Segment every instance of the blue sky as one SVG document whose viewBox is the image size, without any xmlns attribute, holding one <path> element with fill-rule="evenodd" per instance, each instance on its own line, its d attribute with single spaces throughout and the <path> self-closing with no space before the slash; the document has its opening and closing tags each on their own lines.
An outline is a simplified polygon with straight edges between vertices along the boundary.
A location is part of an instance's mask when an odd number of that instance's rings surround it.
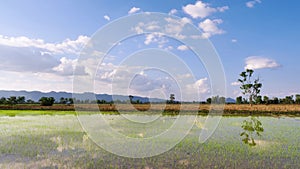
<svg viewBox="0 0 300 169">
<path fill-rule="evenodd" d="M 144 0 L 129 1 L 119 0 L 82 1 L 34 0 L 22 1 L 13 0 L 0 2 L 0 67 L 1 77 L 0 90 L 11 90 L 72 91 L 72 75 L 81 49 L 98 30 L 121 17 L 143 12 L 159 12 L 169 14 L 170 12 L 177 17 L 184 18 L 203 32 L 202 36 L 208 37 L 219 55 L 223 65 L 226 76 L 227 96 L 234 98 L 240 94 L 239 89 L 235 84 L 239 74 L 246 67 L 255 69 L 255 73 L 263 83 L 262 95 L 282 97 L 288 95 L 300 93 L 300 79 L 297 75 L 300 71 L 299 43 L 300 35 L 299 9 L 300 3 L 296 1 L 258 0 L 221 1 L 170 0 L 161 1 L 157 0 L 148 1 Z M 151 38 L 149 44 L 145 43 L 147 36 L 142 35 L 128 40 L 109 54 L 120 58 L 113 61 L 107 59 L 105 68 L 109 66 L 108 70 L 113 71 L 115 65 L 121 62 L 123 57 L 130 54 L 139 48 L 160 48 L 159 43 L 163 40 Z M 187 62 L 193 62 L 191 52 L 179 43 L 169 39 L 162 49 L 167 50 L 181 57 Z M 208 76 L 202 64 L 200 64 L 195 84 L 190 84 L 200 88 L 202 99 L 210 95 Z M 151 89 L 156 85 L 161 86 L 165 82 L 161 76 L 159 83 L 148 83 L 154 85 Z M 152 73 L 150 80 L 157 82 L 157 77 Z M 100 93 L 110 93 L 109 89 L 101 89 Z M 106 80 L 98 84 L 105 85 L 110 82 Z M 98 71 L 99 76 L 106 78 L 100 74 L 109 72 Z M 196 65 L 191 64 L 191 69 L 198 69 Z M 145 95 L 136 91 L 130 91 L 136 94 Z"/>
</svg>

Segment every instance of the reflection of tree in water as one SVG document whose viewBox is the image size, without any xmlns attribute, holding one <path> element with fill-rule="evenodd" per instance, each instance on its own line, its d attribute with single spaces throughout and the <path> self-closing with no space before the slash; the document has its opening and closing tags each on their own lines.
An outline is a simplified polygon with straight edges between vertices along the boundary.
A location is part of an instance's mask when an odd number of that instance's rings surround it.
<svg viewBox="0 0 300 169">
<path fill-rule="evenodd" d="M 255 140 L 254 139 L 255 136 L 261 136 L 261 134 L 264 130 L 261 121 L 259 121 L 257 117 L 251 117 L 251 119 L 243 121 L 241 127 L 243 130 L 243 132 L 239 135 L 244 138 L 241 140 L 246 144 L 250 146 L 255 146 L 256 144 Z"/>
</svg>

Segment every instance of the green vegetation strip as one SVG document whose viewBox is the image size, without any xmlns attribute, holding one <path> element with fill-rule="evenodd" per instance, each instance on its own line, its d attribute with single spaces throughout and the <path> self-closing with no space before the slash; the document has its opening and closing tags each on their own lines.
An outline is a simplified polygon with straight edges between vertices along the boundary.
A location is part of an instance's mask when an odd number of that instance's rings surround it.
<svg viewBox="0 0 300 169">
<path fill-rule="evenodd" d="M 8 116 L 12 117 L 17 116 L 26 116 L 31 115 L 29 116 L 40 115 L 75 115 L 79 114 L 80 115 L 85 114 L 83 115 L 90 114 L 102 114 L 113 115 L 126 114 L 147 115 L 169 115 L 174 116 L 179 115 L 204 115 L 204 116 L 209 114 L 209 110 L 201 110 L 196 114 L 194 113 L 196 112 L 184 111 L 148 111 L 143 112 L 135 111 L 121 111 L 121 113 L 117 111 L 79 111 L 79 112 L 67 110 L 68 111 L 58 110 L 0 110 L 0 116 Z M 296 117 L 300 117 L 300 112 L 279 112 L 257 111 L 239 111 L 237 110 L 233 111 L 229 111 L 227 110 L 221 115 L 226 116 L 285 116 Z"/>
<path fill-rule="evenodd" d="M 74 115 L 77 113 L 74 111 L 61 111 L 45 110 L 0 110 L 0 116 L 12 116 L 10 117 L 17 116 L 34 115 Z"/>
</svg>

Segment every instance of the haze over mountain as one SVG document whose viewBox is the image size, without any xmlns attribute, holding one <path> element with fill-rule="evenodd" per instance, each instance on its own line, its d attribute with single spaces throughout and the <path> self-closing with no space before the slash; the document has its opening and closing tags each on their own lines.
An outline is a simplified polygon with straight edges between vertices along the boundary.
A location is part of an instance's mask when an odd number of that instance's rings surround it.
<svg viewBox="0 0 300 169">
<path fill-rule="evenodd" d="M 57 101 L 62 97 L 66 98 L 70 98 L 74 97 L 73 93 L 67 92 L 57 92 L 53 91 L 49 92 L 31 91 L 27 91 L 23 90 L 22 91 L 4 90 L 0 90 L 0 97 L 5 97 L 7 98 L 11 96 L 25 96 L 26 100 L 30 99 L 34 101 L 38 101 L 41 97 L 53 97 Z M 80 94 L 75 94 L 76 98 L 80 98 L 80 100 L 84 100 L 94 98 L 96 97 L 99 100 L 104 100 L 108 102 L 113 101 L 111 100 L 117 101 L 115 100 L 125 101 L 129 100 L 129 97 L 125 95 L 117 95 L 101 94 L 87 93 L 88 92 Z M 150 98 L 138 96 L 134 96 L 132 101 L 136 101 L 138 100 L 141 102 L 149 102 L 149 100 L 152 102 L 163 102 L 167 101 L 165 99 L 157 98 Z M 226 103 L 234 103 L 235 101 L 234 99 L 230 98 L 226 98 Z"/>
<path fill-rule="evenodd" d="M 61 97 L 68 98 L 72 98 L 73 96 L 73 94 L 68 92 L 57 92 L 53 91 L 49 92 L 31 91 L 23 91 L 25 90 L 19 91 L 12 91 L 0 90 L 0 97 L 5 97 L 7 98 L 11 96 L 25 96 L 26 100 L 29 99 L 36 101 L 37 101 L 42 97 L 53 97 L 57 102 Z M 93 93 L 84 93 L 82 94 L 74 94 L 77 96 L 82 100 L 89 99 L 96 97 L 99 100 L 104 100 L 109 102 L 113 100 L 117 100 L 124 101 L 129 100 L 129 97 L 124 95 L 117 95 L 99 94 L 94 95 Z M 152 102 L 162 102 L 166 101 L 164 99 L 154 98 L 141 97 L 139 96 L 134 96 L 133 99 L 134 101 L 138 100 L 142 102 L 149 102 L 149 100 Z"/>
</svg>

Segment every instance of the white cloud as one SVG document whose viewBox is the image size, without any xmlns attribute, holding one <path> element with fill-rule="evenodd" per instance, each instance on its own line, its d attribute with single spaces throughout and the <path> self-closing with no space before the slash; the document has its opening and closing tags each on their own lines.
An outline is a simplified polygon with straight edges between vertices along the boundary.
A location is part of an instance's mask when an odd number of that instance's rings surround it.
<svg viewBox="0 0 300 169">
<path fill-rule="evenodd" d="M 164 49 L 169 51 L 172 50 L 173 50 L 173 46 L 168 46 Z"/>
<path fill-rule="evenodd" d="M 178 20 L 179 19 L 174 19 L 170 17 L 164 19 L 170 24 L 173 24 L 168 26 L 176 26 L 176 25 L 180 26 L 180 27 L 179 31 L 178 28 L 174 30 L 178 30 L 175 32 L 177 33 L 179 32 L 183 29 L 181 28 L 187 24 L 191 24 L 192 22 L 189 18 L 185 17 L 181 18 Z M 171 27 L 166 27 L 166 29 L 169 28 Z"/>
<path fill-rule="evenodd" d="M 231 41 L 232 43 L 236 43 L 237 41 L 237 39 L 232 39 Z"/>
<path fill-rule="evenodd" d="M 144 42 L 145 45 L 149 45 L 151 43 L 157 42 L 161 45 L 163 45 L 164 41 L 162 37 L 163 35 L 160 33 L 149 33 L 151 34 L 147 34 L 146 37 L 145 41 Z"/>
<path fill-rule="evenodd" d="M 194 83 L 194 87 L 198 89 L 199 93 L 204 94 L 204 93 L 208 93 L 209 91 L 209 86 L 207 80 L 208 82 L 208 78 L 203 78 L 198 80 Z"/>
<path fill-rule="evenodd" d="M 170 77 L 169 75 L 162 72 L 153 71 L 152 68 L 148 70 L 140 66 L 117 65 L 110 63 L 103 63 L 98 67 L 98 71 L 95 77 L 95 86 L 101 86 L 98 92 L 104 93 L 104 92 L 108 93 L 123 94 L 133 93 L 137 95 L 148 97 L 152 93 L 156 91 L 162 93 L 167 96 L 171 93 L 175 93 L 178 99 L 179 99 L 182 94 L 184 100 L 199 100 L 198 93 L 204 99 L 206 98 L 210 88 L 208 79 L 204 78 L 196 80 L 194 80 L 191 74 L 187 72 L 181 72 L 177 74 L 175 79 Z M 179 89 L 178 85 L 183 88 Z"/>
<path fill-rule="evenodd" d="M 107 15 L 105 15 L 104 18 L 105 20 L 110 21 L 110 17 Z"/>
<path fill-rule="evenodd" d="M 234 86 L 239 86 L 241 84 L 238 82 L 232 82 L 231 85 Z"/>
<path fill-rule="evenodd" d="M 208 95 L 210 89 L 207 78 L 199 79 L 195 81 L 190 73 L 183 72 L 176 74 L 176 81 L 168 75 L 162 73 L 154 72 L 151 70 L 147 70 L 142 67 L 138 66 L 121 65 L 117 65 L 110 63 L 103 63 L 97 67 L 97 73 L 94 77 L 95 82 L 95 86 L 101 86 L 94 90 L 98 93 L 119 94 L 123 94 L 127 95 L 129 91 L 131 94 L 149 97 L 153 92 L 164 93 L 167 97 L 170 93 L 174 93 L 178 99 L 182 95 L 182 99 L 190 101 L 195 100 L 199 100 L 199 94 L 201 99 L 205 99 Z M 179 91 L 178 82 L 182 88 Z M 84 86 L 85 80 L 82 85 Z"/>
<path fill-rule="evenodd" d="M 189 50 L 189 48 L 185 45 L 181 45 L 177 47 L 178 50 L 183 51 Z"/>
<path fill-rule="evenodd" d="M 62 57 L 60 60 L 60 64 L 57 66 L 51 69 L 61 75 L 68 76 L 73 75 L 74 73 L 75 68 L 76 68 L 76 75 L 86 75 L 84 68 L 85 67 L 79 66 L 77 66 L 77 69 L 76 66 L 78 59 L 69 59 L 65 57 Z"/>
<path fill-rule="evenodd" d="M 81 49 L 90 39 L 89 37 L 80 35 L 82 36 L 77 36 L 79 37 L 75 40 L 66 39 L 61 43 L 56 44 L 46 43 L 45 45 L 45 49 L 47 49 L 54 54 L 74 54 L 78 55 L 79 54 Z"/>
<path fill-rule="evenodd" d="M 225 33 L 226 32 L 219 28 L 218 29 L 218 25 L 222 23 L 223 21 L 220 19 L 215 19 L 213 20 L 207 19 L 202 22 L 200 22 L 198 26 L 203 30 L 203 32 L 202 37 L 204 38 L 208 38 L 212 36 L 212 35 L 221 34 Z"/>
<path fill-rule="evenodd" d="M 145 29 L 145 30 L 150 31 L 159 30 L 160 28 L 161 27 L 157 24 L 159 23 L 154 21 L 143 25 Z"/>
<path fill-rule="evenodd" d="M 148 23 L 139 22 L 137 26 L 135 26 L 132 30 L 138 34 L 142 34 L 142 33 L 150 31 L 158 30 L 160 29 L 160 25 L 159 27 L 158 22 L 153 21 Z"/>
<path fill-rule="evenodd" d="M 183 39 L 186 38 L 185 35 L 182 35 L 182 32 L 186 24 L 190 24 L 193 22 L 188 18 L 184 17 L 179 20 L 171 18 L 165 18 L 165 19 L 168 23 L 167 25 L 166 23 L 165 29 L 164 27 L 166 33 L 169 34 L 173 35 L 177 38 L 179 39 Z"/>
<path fill-rule="evenodd" d="M 183 100 L 188 100 L 190 101 L 195 100 L 193 101 L 203 100 L 207 98 L 210 92 L 209 81 L 208 83 L 208 78 L 205 77 L 205 78 L 198 79 L 198 80 L 191 84 L 187 84 L 185 88 L 181 90 L 186 94 L 183 96 L 188 96 Z"/>
<path fill-rule="evenodd" d="M 66 57 L 62 57 L 60 60 L 61 63 L 57 66 L 53 68 L 53 70 L 59 72 L 63 74 L 73 74 L 73 71 L 75 67 L 77 60 L 78 59 L 71 60 L 73 59 L 67 59 Z"/>
<path fill-rule="evenodd" d="M 166 34 L 171 35 L 177 38 L 178 39 L 182 39 L 186 38 L 182 33 L 186 24 L 191 24 L 192 22 L 190 18 L 184 17 L 179 19 L 175 19 L 170 17 L 168 17 L 164 20 L 168 23 L 163 26 L 158 24 L 161 22 L 157 21 L 145 22 L 140 22 L 135 26 L 132 29 L 132 31 L 138 34 L 142 34 L 144 33 L 157 31 L 158 32 L 162 32 Z"/>
<path fill-rule="evenodd" d="M 171 91 L 173 87 L 172 87 L 176 82 L 173 80 L 167 77 L 162 77 L 154 78 L 150 76 L 147 74 L 137 74 L 131 82 L 130 86 L 128 87 L 132 90 L 143 93 L 148 92 L 150 92 L 156 90 L 161 90 L 166 92 L 170 92 Z"/>
<path fill-rule="evenodd" d="M 261 0 L 252 0 L 254 1 L 250 1 L 246 2 L 246 6 L 249 8 L 253 8 L 256 4 L 261 3 Z"/>
<path fill-rule="evenodd" d="M 190 73 L 185 73 L 187 74 L 183 74 L 177 75 L 177 78 L 180 80 L 184 80 L 188 79 L 193 78 L 192 74 Z"/>
<path fill-rule="evenodd" d="M 0 83 L 0 88 L 3 90 L 23 90 L 34 91 L 32 90 L 39 91 L 47 92 L 54 91 L 61 91 L 72 92 L 72 78 L 70 77 L 61 76 L 56 74 L 50 73 L 40 73 L 24 72 L 20 73 L 18 72 L 6 71 L 0 70 L 1 75 L 2 76 L 0 77 L 5 79 L 5 83 Z"/>
<path fill-rule="evenodd" d="M 177 13 L 178 11 L 176 9 L 172 9 L 169 13 L 169 15 L 173 15 Z"/>
<path fill-rule="evenodd" d="M 275 68 L 280 67 L 280 64 L 279 64 L 274 60 L 268 58 L 257 56 L 251 56 L 247 58 L 246 58 L 245 62 L 246 66 L 245 64 L 245 69 L 258 69 L 271 68 Z"/>
<path fill-rule="evenodd" d="M 16 37 L 9 37 L 1 35 L 0 36 L 0 45 L 2 45 L 14 47 L 30 47 L 37 48 L 41 49 L 42 52 L 48 52 L 52 54 L 79 54 L 79 53 L 81 49 L 90 39 L 89 37 L 80 35 L 76 40 L 73 40 L 67 39 L 60 43 L 45 43 L 44 40 L 40 39 L 32 39 L 24 36 Z"/>
<path fill-rule="evenodd" d="M 137 12 L 140 11 L 140 8 L 136 7 L 132 7 L 128 12 L 128 14 L 132 14 Z"/>
<path fill-rule="evenodd" d="M 144 33 L 144 30 L 142 26 L 140 25 L 141 23 L 140 24 L 134 27 L 133 30 L 135 32 L 138 34 L 140 34 Z"/>
<path fill-rule="evenodd" d="M 155 36 L 154 34 L 148 34 L 146 37 L 146 41 L 145 39 L 144 44 L 148 45 L 153 42 L 156 41 Z"/>
<path fill-rule="evenodd" d="M 17 47 L 0 45 L 0 70 L 3 70 L 17 72 L 47 72 L 51 71 L 52 67 L 53 67 L 59 64 L 59 62 L 56 58 L 49 54 L 45 53 L 43 53 L 40 49 L 32 47 L 31 48 L 23 47 Z"/>
<path fill-rule="evenodd" d="M 214 8 L 210 7 L 210 5 L 201 1 L 198 1 L 194 4 L 189 4 L 183 7 L 182 6 L 183 11 L 191 16 L 191 17 L 196 18 L 204 18 L 214 13 L 219 11 L 220 12 L 224 12 L 224 11 L 229 9 L 229 7 L 227 6 L 220 7 Z"/>
<path fill-rule="evenodd" d="M 217 11 L 223 12 L 230 9 L 229 8 L 228 6 L 222 6 L 224 7 L 220 7 L 216 8 L 219 10 Z"/>
<path fill-rule="evenodd" d="M 122 81 L 124 81 L 124 79 L 128 79 L 132 78 L 133 75 L 136 74 L 137 70 L 139 70 L 139 67 L 135 66 L 129 66 L 125 65 L 119 66 L 121 65 L 115 65 L 111 63 L 101 63 L 101 65 L 97 65 L 97 63 L 92 63 L 94 68 L 95 65 L 95 69 L 90 69 L 93 70 L 97 70 L 96 78 L 95 80 L 112 83 L 112 81 L 117 84 L 122 85 Z M 87 62 L 84 65 L 89 64 L 93 61 L 91 60 Z M 127 86 L 128 88 L 128 84 L 125 84 L 125 89 Z M 124 87 L 124 86 L 120 87 L 120 88 Z"/>
<path fill-rule="evenodd" d="M 124 65 L 120 66 L 109 63 L 102 63 L 98 69 L 95 80 L 95 85 L 102 87 L 96 90 L 106 91 L 107 94 L 113 92 L 116 94 L 122 94 L 135 93 L 135 95 L 145 96 L 147 97 L 152 91 L 160 90 L 166 93 L 172 92 L 177 87 L 175 81 L 167 75 L 146 71 L 139 66 L 132 66 Z"/>
<path fill-rule="evenodd" d="M 86 36 L 80 36 L 75 40 L 67 39 L 60 43 L 47 43 L 41 39 L 32 39 L 24 36 L 16 37 L 9 37 L 0 35 L 0 61 L 1 59 L 0 68 L 2 70 L 18 72 L 30 72 L 51 73 L 61 75 L 72 75 L 77 60 L 68 59 L 66 56 L 75 55 L 79 54 L 82 47 L 87 43 L 90 38 Z M 82 67 L 79 67 L 76 72 L 84 75 L 84 71 Z M 64 56 L 60 59 L 58 59 L 62 56 L 60 55 Z"/>
</svg>

